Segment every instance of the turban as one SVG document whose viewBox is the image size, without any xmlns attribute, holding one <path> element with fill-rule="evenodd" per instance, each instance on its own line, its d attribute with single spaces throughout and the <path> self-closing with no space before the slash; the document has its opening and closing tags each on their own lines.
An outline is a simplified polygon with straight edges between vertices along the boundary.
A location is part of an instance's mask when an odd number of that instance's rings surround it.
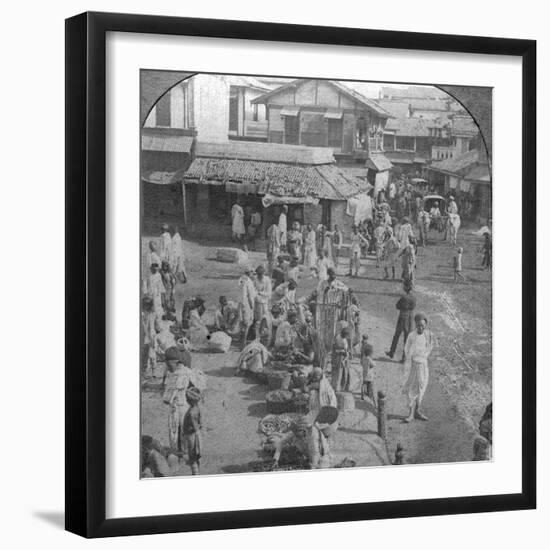
<svg viewBox="0 0 550 550">
<path fill-rule="evenodd" d="M 322 406 L 315 420 L 318 424 L 333 424 L 337 420 L 339 412 L 337 408 L 330 406 Z"/>
<path fill-rule="evenodd" d="M 420 312 L 415 315 L 414 319 L 416 323 L 420 321 L 420 320 L 424 320 L 427 324 L 428 322 L 428 320 L 425 314 Z"/>
<path fill-rule="evenodd" d="M 188 388 L 186 392 L 186 397 L 188 401 L 199 401 L 201 398 L 201 393 L 199 389 L 193 386 L 193 387 Z"/>
<path fill-rule="evenodd" d="M 166 350 L 165 355 L 165 360 L 168 361 L 179 361 L 181 356 L 180 351 L 177 347 L 171 347 Z"/>
</svg>

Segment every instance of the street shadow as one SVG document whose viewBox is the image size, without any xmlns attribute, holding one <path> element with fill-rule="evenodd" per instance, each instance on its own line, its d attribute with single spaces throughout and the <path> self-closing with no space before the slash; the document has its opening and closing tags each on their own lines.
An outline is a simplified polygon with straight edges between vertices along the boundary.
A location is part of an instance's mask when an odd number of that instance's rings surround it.
<svg viewBox="0 0 550 550">
<path fill-rule="evenodd" d="M 402 415 L 389 413 L 387 416 L 387 419 L 390 420 L 400 420 L 402 421 L 406 419 L 407 417 L 407 415 Z"/>
<path fill-rule="evenodd" d="M 215 275 L 204 275 L 203 277 L 204 279 L 217 280 L 237 280 L 238 276 L 233 275 L 235 274 L 217 274 Z"/>
<path fill-rule="evenodd" d="M 355 404 L 356 408 L 362 411 L 368 412 L 374 415 L 375 416 L 377 416 L 377 410 L 370 400 L 361 400 L 360 398 L 356 398 Z"/>
<path fill-rule="evenodd" d="M 229 474 L 240 473 L 245 473 L 250 472 L 250 467 L 248 463 L 246 464 L 227 465 L 221 467 L 222 472 Z"/>
<path fill-rule="evenodd" d="M 64 530 L 65 526 L 65 513 L 61 511 L 33 511 L 33 516 L 57 528 Z"/>
<path fill-rule="evenodd" d="M 266 395 L 267 389 L 265 385 L 259 384 L 251 380 L 251 385 L 248 389 L 240 391 L 238 395 L 242 395 L 245 399 L 258 401 L 259 400 L 264 400 Z"/>
<path fill-rule="evenodd" d="M 439 283 L 448 283 L 453 282 L 452 274 L 450 274 L 452 275 L 436 277 L 438 276 L 425 276 L 419 279 L 420 282 L 426 282 L 424 281 Z"/>
<path fill-rule="evenodd" d="M 381 362 L 396 364 L 400 364 L 400 361 L 395 359 L 390 358 L 384 355 L 385 356 L 380 356 L 376 358 L 376 361 Z"/>
<path fill-rule="evenodd" d="M 248 410 L 248 415 L 253 417 L 262 418 L 267 415 L 267 409 L 265 401 L 256 402 L 249 405 Z"/>
<path fill-rule="evenodd" d="M 373 430 L 368 429 L 366 430 L 357 429 L 353 428 L 344 428 L 340 426 L 339 425 L 338 432 L 340 432 L 357 435 L 377 435 L 377 432 Z"/>
<path fill-rule="evenodd" d="M 401 294 L 400 293 L 390 292 L 385 292 L 375 291 L 365 290 L 353 289 L 354 294 L 361 295 L 387 296 L 397 298 L 401 296 Z"/>
<path fill-rule="evenodd" d="M 235 376 L 236 368 L 233 366 L 223 366 L 216 369 L 210 370 L 207 371 L 208 376 L 220 377 L 227 378 Z"/>
</svg>

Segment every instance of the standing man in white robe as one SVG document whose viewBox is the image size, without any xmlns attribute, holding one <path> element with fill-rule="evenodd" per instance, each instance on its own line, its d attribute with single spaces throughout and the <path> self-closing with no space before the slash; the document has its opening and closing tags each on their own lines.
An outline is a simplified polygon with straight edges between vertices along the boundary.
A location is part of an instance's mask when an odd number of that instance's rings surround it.
<svg viewBox="0 0 550 550">
<path fill-rule="evenodd" d="M 256 339 L 257 338 L 261 337 L 262 322 L 265 321 L 268 342 L 267 343 L 268 347 L 271 340 L 271 322 L 270 303 L 272 291 L 272 286 L 271 279 L 266 275 L 263 265 L 259 265 L 256 269 L 256 278 L 254 282 L 255 293 L 254 304 L 254 318 Z"/>
<path fill-rule="evenodd" d="M 183 248 L 183 241 L 176 225 L 172 241 L 171 269 L 179 282 L 183 283 L 187 282 L 187 276 L 185 268 L 185 256 Z"/>
<path fill-rule="evenodd" d="M 242 334 L 242 349 L 246 348 L 248 334 L 254 319 L 254 302 L 256 293 L 253 282 L 251 278 L 253 272 L 251 268 L 247 267 L 243 275 L 239 280 L 240 294 L 241 296 L 239 304 L 239 308 Z"/>
<path fill-rule="evenodd" d="M 168 224 L 162 224 L 162 232 L 160 242 L 160 256 L 161 260 L 167 261 L 170 265 L 172 258 L 172 238 L 170 233 Z"/>
<path fill-rule="evenodd" d="M 288 206 L 283 204 L 282 210 L 279 216 L 278 224 L 279 234 L 279 241 L 281 247 L 286 247 L 287 241 L 287 220 Z"/>
<path fill-rule="evenodd" d="M 244 216 L 244 212 L 242 207 L 238 201 L 232 206 L 231 212 L 232 226 L 232 236 L 234 240 L 241 241 L 245 235 Z"/>
<path fill-rule="evenodd" d="M 403 388 L 403 392 L 408 397 L 409 411 L 409 415 L 405 420 L 408 424 L 415 418 L 426 421 L 428 419 L 421 410 L 421 405 L 429 380 L 429 376 L 428 359 L 432 351 L 434 344 L 433 334 L 427 328 L 427 317 L 422 313 L 417 313 L 415 317 L 416 330 L 410 333 L 405 344 L 405 366 L 408 371 L 408 377 Z"/>
<path fill-rule="evenodd" d="M 305 235 L 304 246 L 304 267 L 309 270 L 310 275 L 312 270 L 312 269 L 316 267 L 317 260 L 316 241 L 316 234 L 311 225 L 312 224 L 307 224 Z"/>
</svg>

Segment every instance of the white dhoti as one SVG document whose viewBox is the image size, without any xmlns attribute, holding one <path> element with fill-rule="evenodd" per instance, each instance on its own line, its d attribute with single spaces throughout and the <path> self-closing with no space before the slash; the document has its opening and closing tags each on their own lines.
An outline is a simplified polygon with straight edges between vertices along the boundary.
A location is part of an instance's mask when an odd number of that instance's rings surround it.
<svg viewBox="0 0 550 550">
<path fill-rule="evenodd" d="M 411 332 L 407 338 L 404 351 L 405 353 L 405 364 L 408 369 L 408 376 L 403 388 L 403 392 L 408 397 L 411 407 L 415 401 L 420 406 L 428 384 L 429 376 L 428 359 L 433 348 L 434 342 L 432 334 L 426 329 L 421 335 L 416 331 Z"/>
<path fill-rule="evenodd" d="M 415 361 L 411 361 L 411 365 L 408 377 L 402 390 L 411 402 L 417 398 L 419 404 L 422 400 L 427 387 L 429 378 L 429 372 L 427 360 L 421 361 Z"/>
</svg>

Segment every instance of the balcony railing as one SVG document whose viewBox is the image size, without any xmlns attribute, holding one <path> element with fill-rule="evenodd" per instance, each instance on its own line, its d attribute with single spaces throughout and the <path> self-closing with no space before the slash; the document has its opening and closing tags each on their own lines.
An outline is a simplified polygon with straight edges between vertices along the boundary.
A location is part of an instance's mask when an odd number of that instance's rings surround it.
<svg viewBox="0 0 550 550">
<path fill-rule="evenodd" d="M 451 146 L 432 146 L 431 155 L 431 159 L 436 161 L 448 159 L 454 157 L 456 153 L 456 149 Z"/>
<path fill-rule="evenodd" d="M 368 140 L 368 150 L 371 152 L 384 151 L 383 141 L 383 137 L 369 137 Z"/>
</svg>

